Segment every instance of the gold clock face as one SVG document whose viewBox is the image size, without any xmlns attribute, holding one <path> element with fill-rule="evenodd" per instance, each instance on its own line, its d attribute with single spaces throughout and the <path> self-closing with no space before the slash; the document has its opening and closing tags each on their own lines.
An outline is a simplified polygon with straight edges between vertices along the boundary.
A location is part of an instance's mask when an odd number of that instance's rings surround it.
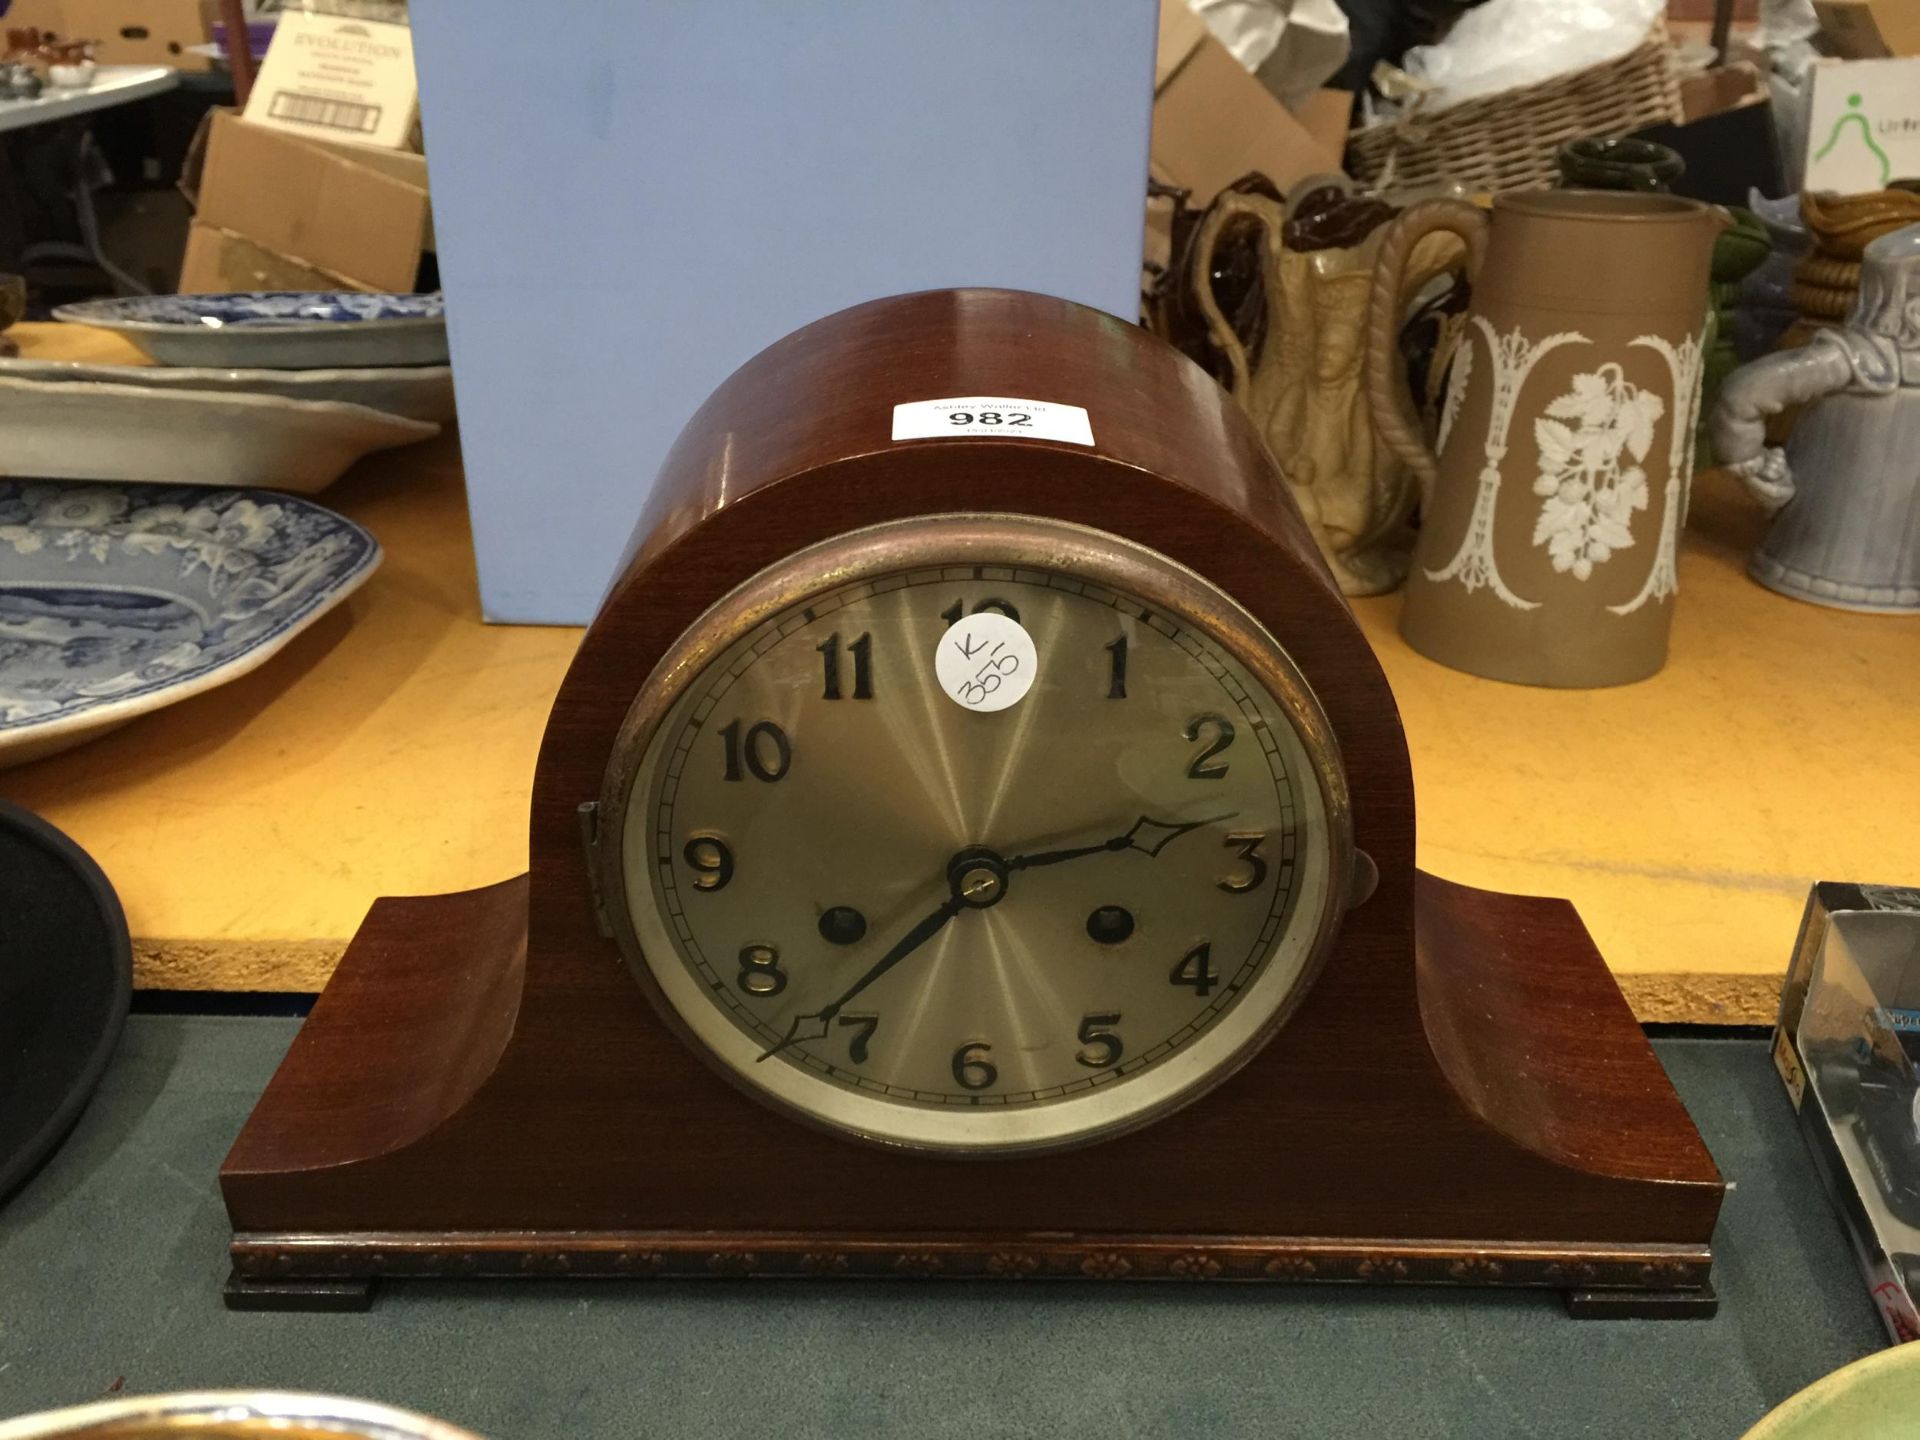
<svg viewBox="0 0 1920 1440">
<path fill-rule="evenodd" d="M 947 516 L 873 527 L 800 553 L 719 602 L 664 660 L 628 716 L 601 801 L 602 884 L 623 950 L 670 1020 L 726 1074 L 782 1108 L 866 1139 L 968 1153 L 1074 1144 L 1140 1123 L 1196 1096 L 1252 1055 L 1301 998 L 1333 933 L 1351 863 L 1344 781 L 1328 727 L 1298 671 L 1256 621 L 1189 570 L 1111 535 L 1028 516 Z"/>
</svg>

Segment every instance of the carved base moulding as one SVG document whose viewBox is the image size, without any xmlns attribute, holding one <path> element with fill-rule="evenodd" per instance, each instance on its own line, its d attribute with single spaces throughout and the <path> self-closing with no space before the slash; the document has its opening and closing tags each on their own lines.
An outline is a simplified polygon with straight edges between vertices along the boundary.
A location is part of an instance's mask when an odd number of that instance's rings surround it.
<svg viewBox="0 0 1920 1440">
<path fill-rule="evenodd" d="M 232 1247 L 235 1278 L 246 1281 L 378 1278 L 785 1278 L 794 1277 L 1309 1282 L 1671 1291 L 1705 1288 L 1711 1259 L 1707 1246 L 1540 1245 L 1499 1242 L 1437 1243 L 1202 1236 L 981 1237 L 928 1235 L 837 1237 L 817 1233 L 477 1232 L 464 1234 L 236 1235 Z"/>
</svg>

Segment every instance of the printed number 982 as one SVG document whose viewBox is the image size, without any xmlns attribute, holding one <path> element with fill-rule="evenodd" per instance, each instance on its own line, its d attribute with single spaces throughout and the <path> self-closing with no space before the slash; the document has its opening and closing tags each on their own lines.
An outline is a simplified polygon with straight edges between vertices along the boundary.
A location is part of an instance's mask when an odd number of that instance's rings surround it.
<svg viewBox="0 0 1920 1440">
<path fill-rule="evenodd" d="M 957 426 L 973 425 L 1022 427 L 1031 425 L 1031 413 L 990 411 L 974 412 L 956 411 L 948 413 L 950 423 Z"/>
</svg>

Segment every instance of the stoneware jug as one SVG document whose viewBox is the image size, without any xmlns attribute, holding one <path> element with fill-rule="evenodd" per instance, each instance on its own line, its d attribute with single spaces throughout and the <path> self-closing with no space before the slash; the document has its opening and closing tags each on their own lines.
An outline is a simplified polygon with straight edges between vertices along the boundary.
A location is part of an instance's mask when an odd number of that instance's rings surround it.
<svg viewBox="0 0 1920 1440">
<path fill-rule="evenodd" d="M 1461 245 L 1451 234 L 1434 234 L 1413 254 L 1397 259 L 1397 286 L 1381 299 L 1374 273 L 1391 207 L 1371 197 L 1340 195 L 1339 184 L 1303 181 L 1288 205 L 1254 193 L 1224 193 L 1216 200 L 1195 241 L 1191 284 L 1213 343 L 1229 358 L 1230 390 L 1265 438 L 1343 593 L 1364 596 L 1392 590 L 1405 578 L 1414 537 L 1409 522 L 1418 496 L 1408 466 L 1376 434 L 1368 397 L 1366 356 L 1372 309 L 1385 307 L 1397 338 L 1406 298 L 1463 258 Z M 1217 246 L 1249 225 L 1261 233 L 1263 326 L 1257 351 L 1223 312 L 1207 279 L 1218 270 Z"/>
<path fill-rule="evenodd" d="M 1805 346 L 1763 357 L 1734 373 L 1724 385 L 1712 418 L 1716 453 L 1776 517 L 1748 567 L 1758 582 L 1787 595 L 1837 608 L 1903 613 L 1920 612 L 1920 223 L 1873 240 L 1864 249 L 1858 297 L 1844 327 L 1817 330 Z M 1764 444 L 1768 418 L 1797 403 L 1806 406 L 1784 450 Z"/>
<path fill-rule="evenodd" d="M 1377 309 L 1369 349 L 1369 384 L 1380 433 L 1421 478 L 1425 496 L 1400 629 L 1414 649 L 1449 666 L 1489 678 L 1548 686 L 1597 687 L 1645 679 L 1664 664 L 1677 585 L 1676 554 L 1691 472 L 1709 270 L 1714 240 L 1728 223 L 1719 209 L 1672 196 L 1573 190 L 1520 192 L 1495 197 L 1491 215 L 1454 200 L 1409 207 L 1385 241 L 1378 285 L 1390 293 L 1399 283 L 1391 262 L 1435 231 L 1453 231 L 1468 244 L 1474 296 L 1443 401 L 1436 457 L 1415 420 L 1390 334 Z"/>
</svg>

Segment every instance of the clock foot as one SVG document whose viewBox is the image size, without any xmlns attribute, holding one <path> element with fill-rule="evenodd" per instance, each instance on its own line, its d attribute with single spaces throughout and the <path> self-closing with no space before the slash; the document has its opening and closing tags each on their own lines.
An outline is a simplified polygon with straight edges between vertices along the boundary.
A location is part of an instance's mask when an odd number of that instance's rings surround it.
<svg viewBox="0 0 1920 1440">
<path fill-rule="evenodd" d="M 349 1313 L 365 1312 L 370 1309 L 376 1280 L 371 1277 L 345 1279 L 297 1278 L 260 1279 L 245 1277 L 233 1269 L 223 1287 L 223 1298 L 227 1309 L 235 1311 L 275 1311 Z"/>
<path fill-rule="evenodd" d="M 1568 1315 L 1575 1319 L 1611 1320 L 1642 1319 L 1710 1319 L 1718 1312 L 1717 1294 L 1709 1283 L 1697 1289 L 1660 1291 L 1648 1290 L 1580 1290 L 1564 1292 Z"/>
</svg>

